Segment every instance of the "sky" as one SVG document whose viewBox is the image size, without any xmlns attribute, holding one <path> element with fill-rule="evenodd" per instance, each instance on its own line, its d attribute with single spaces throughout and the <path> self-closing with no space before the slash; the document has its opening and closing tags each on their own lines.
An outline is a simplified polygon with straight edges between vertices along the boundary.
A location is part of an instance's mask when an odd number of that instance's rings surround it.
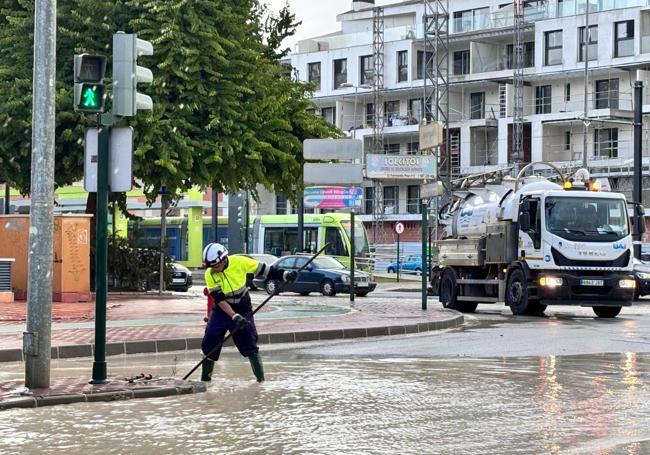
<svg viewBox="0 0 650 455">
<path fill-rule="evenodd" d="M 340 24 L 336 22 L 336 16 L 341 13 L 351 10 L 352 0 L 288 0 L 289 5 L 296 16 L 297 20 L 302 21 L 302 25 L 298 29 L 296 35 L 286 44 L 293 49 L 295 43 L 300 40 L 330 33 L 340 30 Z M 277 11 L 288 1 L 286 0 L 265 0 L 272 10 Z M 397 0 L 376 0 L 377 6 L 398 2 Z"/>
</svg>

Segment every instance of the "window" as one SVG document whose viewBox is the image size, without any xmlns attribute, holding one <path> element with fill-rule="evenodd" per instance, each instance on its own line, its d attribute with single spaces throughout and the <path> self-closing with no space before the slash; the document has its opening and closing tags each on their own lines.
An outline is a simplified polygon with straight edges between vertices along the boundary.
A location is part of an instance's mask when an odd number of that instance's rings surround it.
<svg viewBox="0 0 650 455">
<path fill-rule="evenodd" d="M 520 208 L 519 219 L 521 220 L 524 213 L 528 213 L 530 224 L 530 228 L 527 232 L 531 237 L 533 241 L 533 245 L 535 249 L 541 248 L 541 208 L 539 203 L 539 199 L 529 197 L 525 197 L 520 204 Z M 526 206 L 528 206 L 528 210 L 525 211 Z"/>
<path fill-rule="evenodd" d="M 336 121 L 336 108 L 334 107 L 326 107 L 321 109 L 321 116 L 328 122 L 334 125 L 335 125 Z"/>
<path fill-rule="evenodd" d="M 395 186 L 386 186 L 383 188 L 384 196 L 383 194 L 384 212 L 385 214 L 389 214 L 398 213 L 398 193 L 399 187 Z"/>
<path fill-rule="evenodd" d="M 276 195 L 276 214 L 281 215 L 286 215 L 287 213 L 287 201 L 286 197 L 283 193 L 279 193 L 277 194 Z"/>
<path fill-rule="evenodd" d="M 410 99 L 409 102 L 409 116 L 415 120 L 418 124 L 421 123 L 423 116 L 423 109 L 422 111 L 423 103 L 423 99 Z"/>
<path fill-rule="evenodd" d="M 476 93 L 471 93 L 470 98 L 470 119 L 481 119 L 485 117 L 485 92 L 478 92 Z"/>
<path fill-rule="evenodd" d="M 411 214 L 415 214 L 419 213 L 419 209 L 420 187 L 419 185 L 409 185 L 407 188 L 407 212 Z"/>
<path fill-rule="evenodd" d="M 363 84 L 372 85 L 373 83 L 373 75 L 374 71 L 373 66 L 373 55 L 369 55 L 360 57 L 360 79 L 362 86 Z"/>
<path fill-rule="evenodd" d="M 365 214 L 372 214 L 374 213 L 373 209 L 374 203 L 374 188 L 372 187 L 367 187 L 364 189 L 365 195 L 364 200 L 365 210 Z"/>
<path fill-rule="evenodd" d="M 566 83 L 564 87 L 564 96 L 565 102 L 569 102 L 571 98 L 571 87 L 570 83 Z"/>
<path fill-rule="evenodd" d="M 419 142 L 409 142 L 407 145 L 407 154 L 410 155 L 414 155 L 419 154 Z"/>
<path fill-rule="evenodd" d="M 425 55 L 424 51 L 417 51 L 416 79 L 424 79 L 425 73 L 424 69 L 425 67 Z M 434 67 L 433 54 L 427 52 L 427 59 L 426 63 L 428 66 L 429 72 L 433 72 Z"/>
<path fill-rule="evenodd" d="M 287 254 L 291 254 L 297 250 L 298 244 L 298 232 L 297 228 L 281 227 L 270 227 L 264 229 L 264 253 L 278 256 L 282 256 Z M 294 258 L 283 259 L 285 260 L 294 261 Z M 287 267 L 291 267 L 292 264 L 288 264 Z"/>
<path fill-rule="evenodd" d="M 339 89 L 343 84 L 347 83 L 347 59 L 339 59 L 334 61 L 334 88 Z"/>
<path fill-rule="evenodd" d="M 400 153 L 400 144 L 384 144 L 384 153 L 386 154 L 399 155 Z"/>
<path fill-rule="evenodd" d="M 348 254 L 347 249 L 344 244 L 341 232 L 338 228 L 334 227 L 327 227 L 325 234 L 325 243 L 329 244 L 325 251 L 325 255 L 340 256 L 347 256 Z"/>
<path fill-rule="evenodd" d="M 308 75 L 309 81 L 315 85 L 315 91 L 321 90 L 321 62 L 317 62 L 313 63 L 308 63 Z"/>
<path fill-rule="evenodd" d="M 594 130 L 594 154 L 596 158 L 618 158 L 618 128 L 603 128 Z"/>
<path fill-rule="evenodd" d="M 473 10 L 459 11 L 454 12 L 454 33 L 467 32 L 487 28 L 489 25 L 489 8 L 478 8 Z"/>
<path fill-rule="evenodd" d="M 396 100 L 397 101 L 386 101 L 384 104 L 384 113 L 387 120 L 386 126 L 393 126 L 393 122 L 399 117 L 400 106 L 400 102 Z"/>
<path fill-rule="evenodd" d="M 453 74 L 458 75 L 465 75 L 470 73 L 470 50 L 464 50 L 462 51 L 458 51 L 453 53 Z"/>
<path fill-rule="evenodd" d="M 606 80 L 597 80 L 595 84 L 596 91 L 595 96 L 595 109 L 618 109 L 619 101 L 618 103 L 619 93 L 619 79 L 608 79 Z"/>
<path fill-rule="evenodd" d="M 536 87 L 536 96 L 535 105 L 536 109 L 535 114 L 546 114 L 551 112 L 551 85 L 545 85 Z"/>
<path fill-rule="evenodd" d="M 398 82 L 403 82 L 408 81 L 408 51 L 399 51 L 397 54 L 398 79 Z"/>
<path fill-rule="evenodd" d="M 553 65 L 557 65 L 562 64 L 562 33 L 561 29 L 556 31 L 549 31 L 544 33 L 545 39 L 545 45 L 544 64 L 548 66 Z"/>
<path fill-rule="evenodd" d="M 616 22 L 614 26 L 615 28 L 615 42 L 614 57 L 619 57 L 630 56 L 634 54 L 634 20 L 628 20 L 626 21 Z"/>
<path fill-rule="evenodd" d="M 367 103 L 366 106 L 366 124 L 369 126 L 374 126 L 375 114 L 374 103 Z"/>
<path fill-rule="evenodd" d="M 571 133 L 570 131 L 566 131 L 564 137 L 564 150 L 566 151 L 570 151 L 571 149 Z"/>
<path fill-rule="evenodd" d="M 524 67 L 533 67 L 535 63 L 534 62 L 535 55 L 534 46 L 534 42 L 524 42 L 524 56 L 523 54 L 524 61 Z M 506 49 L 507 57 L 507 69 L 514 69 L 514 47 L 512 44 L 508 44 Z"/>
<path fill-rule="evenodd" d="M 579 27 L 578 33 L 579 43 L 579 50 L 578 61 L 583 62 L 585 59 L 585 51 L 587 51 L 589 60 L 598 60 L 598 25 L 589 26 L 588 39 L 589 45 L 586 50 L 585 45 L 587 38 L 585 35 L 585 27 Z"/>
</svg>

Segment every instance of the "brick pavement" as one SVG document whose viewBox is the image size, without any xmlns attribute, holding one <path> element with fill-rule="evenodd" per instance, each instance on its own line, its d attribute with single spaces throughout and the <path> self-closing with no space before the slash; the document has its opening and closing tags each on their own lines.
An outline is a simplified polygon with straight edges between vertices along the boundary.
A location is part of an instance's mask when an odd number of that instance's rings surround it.
<svg viewBox="0 0 650 455">
<path fill-rule="evenodd" d="M 422 332 L 460 326 L 463 322 L 462 315 L 454 311 L 442 309 L 437 303 L 432 303 L 426 311 L 421 310 L 417 294 L 407 297 L 392 298 L 384 293 L 376 297 L 371 294 L 365 298 L 358 298 L 351 307 L 348 297 L 324 298 L 319 296 L 299 297 L 290 294 L 276 297 L 258 313 L 257 325 L 261 343 L 273 343 L 324 340 Z M 198 349 L 204 328 L 205 296 L 195 293 L 167 295 L 110 295 L 107 310 L 109 325 L 107 329 L 107 355 Z M 52 358 L 92 356 L 94 309 L 93 304 L 53 304 Z M 22 360 L 22 332 L 24 328 L 25 302 L 0 305 L 0 361 Z M 274 313 L 279 316 L 290 313 L 290 306 L 297 303 L 307 305 L 302 317 L 281 317 L 266 319 L 262 313 Z M 259 304 L 268 296 L 264 293 L 253 293 L 253 304 Z M 335 308 L 340 314 L 333 314 L 321 310 Z M 86 327 L 74 327 L 77 322 Z M 304 317 L 305 312 L 314 316 Z"/>
</svg>

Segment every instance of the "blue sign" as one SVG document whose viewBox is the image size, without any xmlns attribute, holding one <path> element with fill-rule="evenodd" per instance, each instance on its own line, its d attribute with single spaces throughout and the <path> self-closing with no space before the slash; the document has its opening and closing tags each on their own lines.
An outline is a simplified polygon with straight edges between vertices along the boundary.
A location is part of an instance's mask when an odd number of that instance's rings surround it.
<svg viewBox="0 0 650 455">
<path fill-rule="evenodd" d="M 306 208 L 321 208 L 334 209 L 361 208 L 363 197 L 363 192 L 362 188 L 356 187 L 307 187 L 304 191 L 304 204 Z"/>
</svg>

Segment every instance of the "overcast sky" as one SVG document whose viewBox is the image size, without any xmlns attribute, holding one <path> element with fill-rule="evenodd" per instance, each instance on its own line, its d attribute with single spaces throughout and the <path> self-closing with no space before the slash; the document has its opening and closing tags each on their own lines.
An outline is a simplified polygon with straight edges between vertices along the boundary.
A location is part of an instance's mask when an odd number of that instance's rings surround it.
<svg viewBox="0 0 650 455">
<path fill-rule="evenodd" d="M 291 10 L 296 14 L 297 20 L 302 21 L 302 25 L 298 28 L 297 33 L 288 44 L 293 50 L 293 45 L 298 41 L 304 39 L 329 33 L 340 30 L 340 24 L 336 22 L 336 16 L 351 9 L 352 4 L 352 0 L 288 0 Z M 286 0 L 265 0 L 273 10 L 277 11 L 288 1 Z M 397 0 L 375 0 L 378 6 L 397 2 Z"/>
</svg>

